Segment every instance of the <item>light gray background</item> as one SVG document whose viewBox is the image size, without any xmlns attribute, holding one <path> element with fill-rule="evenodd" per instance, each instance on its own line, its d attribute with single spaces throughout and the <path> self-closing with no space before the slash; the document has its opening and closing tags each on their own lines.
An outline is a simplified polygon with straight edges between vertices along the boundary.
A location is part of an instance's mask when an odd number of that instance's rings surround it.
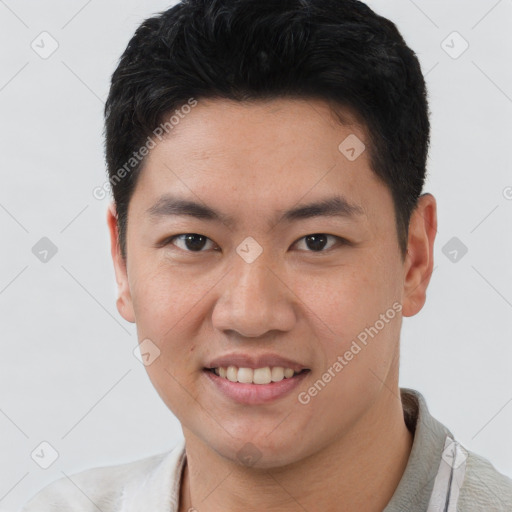
<svg viewBox="0 0 512 512">
<path fill-rule="evenodd" d="M 0 0 L 0 123 L 1 159 L 0 222 L 2 235 L 0 277 L 1 352 L 0 369 L 0 510 L 15 510 L 47 483 L 86 468 L 130 461 L 170 449 L 181 435 L 179 423 L 164 406 L 132 351 L 137 345 L 135 326 L 124 321 L 115 308 L 116 288 L 105 221 L 107 201 L 94 199 L 92 189 L 105 183 L 102 109 L 113 70 L 132 33 L 143 19 L 172 5 L 166 1 L 105 0 L 31 1 Z M 512 140 L 511 0 L 383 1 L 367 2 L 379 13 L 394 21 L 411 47 L 417 52 L 428 83 L 432 116 L 432 140 L 427 188 L 438 200 L 439 229 L 436 243 L 435 266 L 426 306 L 420 314 L 403 322 L 401 385 L 417 389 L 425 395 L 430 410 L 468 448 L 490 459 L 499 470 L 512 477 L 512 335 L 512 174 L 510 145 Z M 32 460 L 31 453 L 45 440 L 59 452 L 59 458 L 45 471 Z M 60 45 L 51 57 L 43 60 L 30 46 L 46 30 Z M 44 236 L 57 245 L 58 253 L 45 264 L 35 257 L 31 248 Z M 469 248 L 467 254 L 453 263 L 441 249 L 454 236 Z M 457 59 L 449 56 L 459 52 L 463 43 L 456 30 L 470 45 Z"/>
</svg>

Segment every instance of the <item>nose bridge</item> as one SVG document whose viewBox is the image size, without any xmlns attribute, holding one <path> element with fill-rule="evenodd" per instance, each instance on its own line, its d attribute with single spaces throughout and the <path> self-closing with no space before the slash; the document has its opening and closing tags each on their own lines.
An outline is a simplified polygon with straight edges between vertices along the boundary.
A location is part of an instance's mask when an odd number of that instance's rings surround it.
<svg viewBox="0 0 512 512">
<path fill-rule="evenodd" d="M 247 262 L 241 258 L 235 263 L 234 278 L 238 281 L 233 289 L 234 295 L 239 301 L 239 305 L 254 305 L 259 302 L 261 307 L 268 307 L 272 305 L 269 303 L 275 301 L 279 292 L 274 273 L 270 270 L 267 256 L 261 255 L 255 261 Z"/>
<path fill-rule="evenodd" d="M 291 329 L 295 318 L 293 305 L 287 296 L 286 288 L 276 275 L 278 272 L 271 263 L 272 255 L 263 251 L 254 259 L 246 257 L 242 243 L 233 259 L 232 270 L 223 284 L 222 292 L 215 307 L 213 320 L 216 327 L 223 330 L 234 330 L 245 336 L 255 337 L 263 335 L 266 331 L 277 330 L 285 331 Z"/>
</svg>

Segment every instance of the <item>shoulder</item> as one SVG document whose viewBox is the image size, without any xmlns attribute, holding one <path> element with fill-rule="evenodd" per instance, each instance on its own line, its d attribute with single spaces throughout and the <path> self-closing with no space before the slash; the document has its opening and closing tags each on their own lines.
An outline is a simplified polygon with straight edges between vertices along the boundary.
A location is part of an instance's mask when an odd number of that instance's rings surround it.
<svg viewBox="0 0 512 512">
<path fill-rule="evenodd" d="M 179 465 L 184 452 L 184 445 L 182 441 L 172 450 L 127 463 L 88 469 L 69 476 L 65 476 L 51 483 L 34 496 L 24 507 L 20 512 L 59 512 L 63 510 L 71 512 L 96 512 L 100 510 L 104 512 L 112 512 L 123 509 L 122 505 L 141 490 L 147 493 L 148 481 L 154 486 L 161 487 L 160 481 L 173 473 Z M 171 487 L 172 482 L 167 481 Z"/>
<path fill-rule="evenodd" d="M 480 512 L 478 511 L 508 512 L 512 510 L 512 480 L 498 471 L 487 459 L 468 450 L 466 462 L 466 470 L 463 483 L 460 490 L 460 495 L 458 505 L 458 510 L 463 511 Z"/>
</svg>

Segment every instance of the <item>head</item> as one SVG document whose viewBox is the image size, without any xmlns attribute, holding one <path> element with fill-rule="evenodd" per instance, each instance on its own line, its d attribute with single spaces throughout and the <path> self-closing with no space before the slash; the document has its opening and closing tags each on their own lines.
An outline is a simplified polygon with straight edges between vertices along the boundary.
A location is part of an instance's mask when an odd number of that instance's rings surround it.
<svg viewBox="0 0 512 512">
<path fill-rule="evenodd" d="M 417 59 L 392 22 L 375 14 L 364 4 L 354 0 L 188 0 L 144 22 L 135 32 L 114 73 L 106 108 L 106 158 L 114 198 L 107 214 L 119 294 L 117 306 L 124 319 L 137 324 L 139 342 L 149 343 L 156 357 L 146 369 L 160 396 L 181 422 L 185 432 L 227 458 L 236 459 L 238 450 L 250 441 L 262 455 L 259 464 L 269 467 L 293 462 L 318 451 L 355 425 L 387 392 L 383 383 L 397 384 L 401 318 L 416 314 L 423 305 L 432 267 L 432 249 L 437 224 L 434 197 L 423 194 L 429 137 L 428 107 L 424 80 Z M 222 385 L 209 369 L 232 364 L 239 367 L 290 367 L 301 374 L 281 397 L 244 403 L 222 390 Z M 294 420 L 275 427 L 287 414 Z"/>
</svg>

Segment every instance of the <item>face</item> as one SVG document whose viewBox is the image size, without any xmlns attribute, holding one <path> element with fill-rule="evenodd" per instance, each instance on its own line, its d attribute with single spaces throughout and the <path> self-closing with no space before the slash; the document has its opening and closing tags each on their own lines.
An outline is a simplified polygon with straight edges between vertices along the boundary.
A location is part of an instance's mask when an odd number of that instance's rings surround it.
<svg viewBox="0 0 512 512">
<path fill-rule="evenodd" d="M 324 102 L 281 99 L 250 104 L 219 100 L 202 101 L 149 153 L 128 209 L 126 266 L 119 256 L 114 211 L 109 212 L 113 255 L 120 292 L 117 308 L 126 320 L 136 323 L 139 342 L 145 341 L 153 360 L 146 368 L 154 387 L 182 424 L 184 432 L 227 459 L 237 460 L 246 451 L 257 453 L 259 467 L 274 467 L 295 462 L 328 447 L 352 428 L 388 391 L 383 383 L 396 387 L 401 316 L 415 313 L 422 307 L 427 264 L 421 257 L 426 238 L 422 229 L 412 228 L 410 237 L 418 236 L 417 248 L 401 260 L 391 191 L 371 172 L 368 150 L 356 156 L 368 139 L 361 125 L 340 125 Z"/>
</svg>

